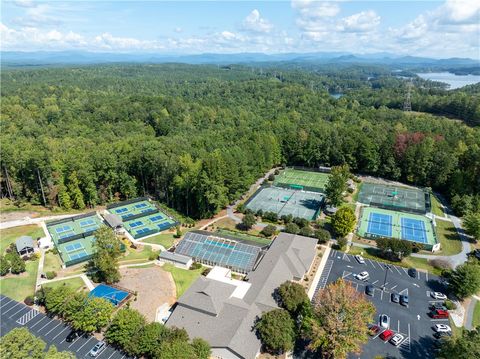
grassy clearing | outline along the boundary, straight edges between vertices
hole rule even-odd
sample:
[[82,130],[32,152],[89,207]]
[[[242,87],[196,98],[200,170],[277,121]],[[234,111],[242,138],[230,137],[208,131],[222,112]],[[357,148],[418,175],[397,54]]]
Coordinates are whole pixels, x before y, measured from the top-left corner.
[[38,265],[38,260],[34,261],[28,261],[26,264],[26,271],[24,273],[0,280],[0,293],[18,301],[22,301],[28,296],[34,296],[37,275]]
[[444,217],[444,212],[441,204],[437,197],[432,193],[430,197],[431,197],[431,201],[432,209],[431,208],[432,213],[438,216]]
[[360,192],[363,185],[363,182],[361,182],[356,184],[357,186],[357,188],[352,197],[352,200],[355,204],[358,200],[358,197]]
[[62,262],[58,254],[54,254],[53,252],[47,252],[46,254],[45,252],[44,266],[43,270],[45,273],[51,271],[59,272],[62,268]]
[[198,269],[194,270],[187,270],[178,268],[171,264],[167,263],[162,267],[166,271],[170,272],[172,275],[176,286],[177,298],[181,296],[201,274],[203,268]]
[[462,244],[459,237],[457,232],[452,222],[440,220],[436,219],[436,229],[439,240],[441,244],[441,251],[439,252],[443,255],[452,255],[460,253],[462,249]]
[[[224,218],[220,220],[219,220],[213,224],[213,227],[217,228],[218,231],[220,229],[232,231],[238,234],[239,230],[237,228],[237,223],[233,220],[229,218]],[[255,229],[251,229],[248,231],[244,231],[240,232],[249,235],[256,236],[260,236],[260,231]],[[277,224],[279,223],[275,223],[273,224]]]
[[174,233],[163,233],[165,234],[159,234],[145,239],[141,242],[156,244],[157,244],[161,245],[167,249],[169,249],[173,244],[175,239],[174,237]]
[[476,301],[476,302],[473,315],[472,325],[474,328],[479,327],[480,327],[480,301]]
[[241,239],[250,241],[262,244],[263,245],[267,245],[271,244],[271,240],[267,238],[263,237],[254,236],[247,233],[229,230],[221,228],[216,229],[216,233],[235,237]]
[[69,287],[75,291],[79,291],[77,290],[84,288],[82,289],[87,290],[87,287],[84,282],[81,278],[70,278],[72,279],[61,280],[41,285],[44,287],[49,288],[57,288],[64,285]]
[[382,258],[379,254],[379,250],[375,248],[365,248],[354,246],[350,248],[349,254],[355,255],[356,254],[361,254],[363,257],[375,260],[381,262],[392,264],[403,267],[408,268],[413,267],[417,269],[425,270],[436,275],[441,275],[441,270],[433,267],[429,264],[427,259],[412,257],[405,258],[400,262],[396,262],[392,261]]
[[36,225],[28,225],[24,226],[16,227],[5,229],[0,230],[0,252],[4,253],[5,249],[9,247],[10,244],[15,242],[15,240],[24,235],[30,236],[35,239],[39,237],[43,237],[45,234],[42,228]]
[[[40,216],[57,215],[68,214],[80,214],[85,212],[85,210],[77,210],[75,209],[65,210],[59,207],[48,208],[37,204],[33,204],[26,202],[16,203],[6,198],[0,200],[0,206],[2,213],[23,212],[32,212],[34,217],[35,215]],[[105,208],[100,206],[91,210],[93,210]],[[31,214],[28,215],[32,216]]]

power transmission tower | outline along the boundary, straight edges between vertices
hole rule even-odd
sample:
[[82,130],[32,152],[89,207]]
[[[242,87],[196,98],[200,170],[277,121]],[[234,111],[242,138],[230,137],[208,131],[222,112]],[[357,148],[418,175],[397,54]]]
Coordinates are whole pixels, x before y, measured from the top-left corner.
[[412,108],[411,107],[411,90],[413,86],[412,82],[408,80],[407,85],[407,91],[406,96],[403,107],[403,111],[410,112],[411,112]]

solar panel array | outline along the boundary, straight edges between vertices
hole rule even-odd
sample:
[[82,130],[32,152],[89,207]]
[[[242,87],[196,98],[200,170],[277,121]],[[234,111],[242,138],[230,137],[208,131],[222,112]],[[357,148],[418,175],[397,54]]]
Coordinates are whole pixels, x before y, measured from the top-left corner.
[[216,265],[228,268],[236,272],[243,273],[247,273],[252,270],[261,251],[260,247],[254,246],[215,236],[193,232],[189,232],[181,242],[176,246],[175,253],[188,256],[199,262],[209,265]]

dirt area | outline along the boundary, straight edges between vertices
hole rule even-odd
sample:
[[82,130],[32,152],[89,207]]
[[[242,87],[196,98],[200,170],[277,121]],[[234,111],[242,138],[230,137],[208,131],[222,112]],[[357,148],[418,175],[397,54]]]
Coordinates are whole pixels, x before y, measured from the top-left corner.
[[166,302],[171,306],[176,300],[176,288],[171,274],[163,270],[158,266],[147,268],[121,268],[120,271],[122,278],[118,285],[138,293],[136,301],[131,301],[131,307],[144,314],[148,321],[155,321],[157,308]]
[[317,246],[316,251],[316,255],[314,259],[314,262],[311,268],[310,272],[308,272],[300,283],[305,289],[308,292],[310,285],[311,285],[319,266],[324,252],[325,252],[325,247],[321,246]]
[[5,222],[17,220],[21,220],[27,218],[35,218],[40,216],[41,215],[37,212],[29,211],[13,211],[9,212],[2,212],[0,215],[0,222]]

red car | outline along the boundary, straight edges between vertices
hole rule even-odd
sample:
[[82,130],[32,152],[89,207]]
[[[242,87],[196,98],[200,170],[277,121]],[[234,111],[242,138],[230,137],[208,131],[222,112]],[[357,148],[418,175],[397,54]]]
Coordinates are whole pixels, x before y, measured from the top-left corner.
[[391,330],[388,329],[386,330],[379,335],[381,336],[379,336],[382,340],[387,341],[393,337],[394,336],[394,332]]
[[434,319],[447,319],[449,318],[449,314],[447,310],[446,310],[437,309],[431,312],[430,311],[430,316]]
[[376,335],[380,330],[381,328],[377,325],[369,325],[369,335],[372,336]]

